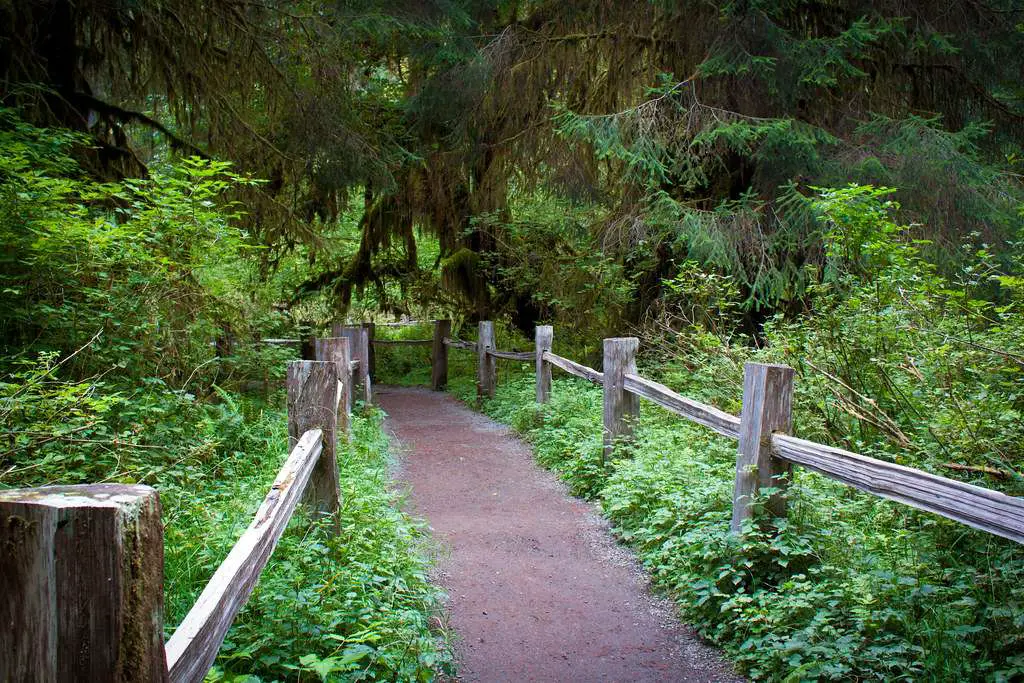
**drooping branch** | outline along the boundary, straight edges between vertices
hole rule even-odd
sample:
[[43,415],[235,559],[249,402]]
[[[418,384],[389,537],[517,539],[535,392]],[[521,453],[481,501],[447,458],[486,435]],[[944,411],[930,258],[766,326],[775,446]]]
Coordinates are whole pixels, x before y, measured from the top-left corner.
[[70,104],[80,111],[92,110],[107,117],[114,119],[123,124],[136,123],[155,130],[165,136],[172,147],[179,151],[183,150],[205,159],[209,158],[205,152],[190,142],[178,136],[157,120],[141,112],[131,110],[111,104],[86,93],[78,91],[62,93],[63,98]]

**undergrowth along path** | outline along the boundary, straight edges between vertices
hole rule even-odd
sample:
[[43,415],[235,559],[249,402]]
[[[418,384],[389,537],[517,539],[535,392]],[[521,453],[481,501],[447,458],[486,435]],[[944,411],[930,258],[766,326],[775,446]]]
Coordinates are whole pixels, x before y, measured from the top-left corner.
[[681,625],[669,604],[648,595],[645,578],[633,555],[612,540],[605,521],[588,504],[570,496],[552,474],[535,465],[529,447],[517,439],[505,427],[465,407],[450,396],[421,389],[387,387],[378,391],[379,403],[388,414],[386,428],[392,433],[401,462],[398,480],[409,487],[409,511],[426,518],[446,552],[439,564],[439,580],[449,593],[449,625],[455,635],[460,679],[470,681],[739,681],[718,653]]

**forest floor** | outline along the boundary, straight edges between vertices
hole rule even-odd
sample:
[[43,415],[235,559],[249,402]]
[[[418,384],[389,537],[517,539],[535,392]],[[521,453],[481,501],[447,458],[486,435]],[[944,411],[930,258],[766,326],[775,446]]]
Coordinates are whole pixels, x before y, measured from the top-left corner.
[[383,387],[377,392],[377,403],[389,414],[385,426],[392,435],[399,459],[398,482],[408,488],[408,510],[426,519],[442,549],[436,578],[449,594],[447,627],[453,632],[460,681],[739,681],[727,662],[681,623],[671,604],[648,593],[646,578],[633,554],[613,540],[606,522],[594,507],[571,496],[553,474],[535,465],[530,449],[505,427],[466,407],[448,395],[422,389]]

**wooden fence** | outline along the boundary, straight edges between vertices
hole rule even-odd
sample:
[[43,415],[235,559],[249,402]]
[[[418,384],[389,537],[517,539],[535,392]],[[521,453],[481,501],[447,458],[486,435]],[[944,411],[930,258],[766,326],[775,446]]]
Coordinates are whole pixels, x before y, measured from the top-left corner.
[[[785,489],[795,464],[867,492],[945,517],[1024,544],[1024,499],[966,483],[791,436],[794,370],[782,365],[747,363],[744,368],[742,411],[738,417],[676,393],[668,387],[639,375],[634,361],[639,341],[635,338],[605,338],[603,348],[603,373],[552,352],[553,330],[551,326],[537,326],[533,353],[497,351],[492,322],[480,322],[477,343],[449,339],[450,322],[441,321],[435,331],[444,327],[443,343],[449,348],[472,350],[477,353],[477,388],[480,397],[494,397],[496,382],[495,358],[535,362],[537,403],[547,403],[551,394],[551,367],[603,386],[604,458],[609,456],[617,440],[630,438],[642,398],[738,442],[733,501],[732,529],[737,532],[752,513],[751,503],[758,490],[769,487],[778,491],[767,503],[776,516],[786,515]],[[434,375],[438,374],[438,354],[434,356]]]
[[[334,337],[309,343],[316,360],[293,361],[288,368],[288,422],[290,453],[254,518],[169,640],[163,643],[163,534],[158,493],[150,487],[109,484],[0,490],[0,681],[202,681],[239,610],[245,603],[300,500],[316,514],[336,517],[341,501],[335,450],[338,436],[348,439],[353,398],[371,401],[372,347],[389,341],[373,339],[373,326],[334,326]],[[760,488],[771,487],[781,492],[768,502],[776,515],[785,515],[785,487],[794,464],[858,488],[1024,544],[1024,499],[790,436],[794,371],[787,366],[749,363],[745,366],[742,411],[739,417],[685,397],[638,374],[635,362],[637,338],[605,338],[602,372],[553,353],[553,328],[537,326],[533,351],[498,351],[491,321],[480,322],[477,342],[452,339],[450,320],[435,321],[433,339],[404,342],[432,346],[432,387],[440,391],[447,382],[449,348],[476,352],[478,396],[493,397],[497,383],[496,359],[535,362],[537,403],[550,401],[552,367],[603,386],[604,458],[610,454],[617,440],[630,438],[642,398],[738,442],[731,528],[737,531],[751,514],[751,499]]]
[[245,604],[300,500],[316,515],[332,517],[337,531],[340,490],[335,452],[338,435],[348,440],[353,394],[370,401],[368,330],[362,327],[339,327],[337,337],[314,340],[316,360],[291,361],[287,375],[289,455],[251,522],[168,641],[163,643],[163,533],[158,492],[151,487],[107,484],[0,490],[0,681],[169,681],[175,683],[199,683],[206,675],[238,611]]

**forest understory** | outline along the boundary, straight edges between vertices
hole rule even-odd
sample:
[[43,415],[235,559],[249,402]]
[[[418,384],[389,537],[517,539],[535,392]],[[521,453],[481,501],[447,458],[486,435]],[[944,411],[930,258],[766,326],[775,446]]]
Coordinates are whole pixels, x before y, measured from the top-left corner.
[[[795,369],[794,434],[1019,497],[1024,487],[1024,11],[1017,0],[890,1],[546,2],[454,0],[411,2],[27,0],[0,8],[0,488],[108,482],[147,483],[161,492],[166,532],[166,628],[172,630],[248,521],[285,457],[284,370],[300,351],[260,340],[327,336],[333,323],[375,321],[379,339],[428,339],[430,324],[386,327],[392,321],[451,319],[454,336],[472,340],[479,320],[495,320],[501,348],[530,349],[536,325],[553,325],[556,352],[600,370],[603,337],[637,336],[641,372],[683,394],[739,414],[745,361],[783,363]],[[655,408],[643,409],[636,439],[601,463],[601,392],[571,379],[556,379],[551,404],[536,405],[531,367],[510,365],[482,410],[515,428],[579,496],[596,501],[686,618],[753,680],[1018,680],[1024,677],[1024,546],[868,495],[798,468],[788,492],[790,515],[776,520],[765,507],[739,536],[728,533],[736,448]],[[339,449],[346,533],[334,538],[308,516],[298,515],[220,653],[211,680],[432,680],[452,674],[451,651],[436,623],[441,595],[428,579],[432,547],[420,524],[396,510],[379,410],[360,405],[352,442]],[[429,384],[430,359],[417,347],[380,347],[375,383]],[[451,392],[472,401],[473,358],[452,352]]]

